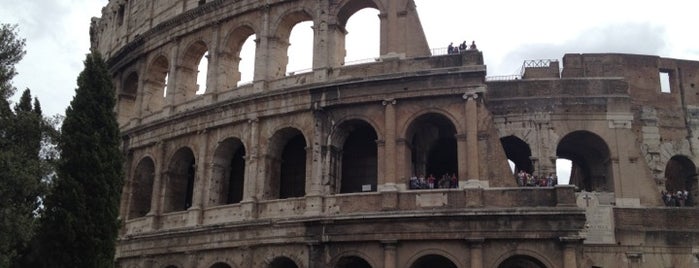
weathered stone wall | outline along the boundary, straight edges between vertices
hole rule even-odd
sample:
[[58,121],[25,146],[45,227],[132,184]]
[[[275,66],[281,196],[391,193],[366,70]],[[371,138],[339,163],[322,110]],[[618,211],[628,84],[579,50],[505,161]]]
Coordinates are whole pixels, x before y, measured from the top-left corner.
[[[347,260],[361,260],[371,267],[425,267],[449,262],[455,267],[495,267],[512,262],[523,262],[542,267],[685,267],[696,262],[696,208],[664,208],[659,193],[671,185],[688,187],[692,201],[699,195],[695,168],[697,146],[699,63],[651,56],[616,54],[567,54],[563,59],[563,70],[559,77],[557,64],[528,68],[521,80],[488,82],[481,50],[449,55],[431,55],[412,0],[280,1],[220,0],[210,1],[186,0],[174,1],[110,0],[101,19],[93,19],[92,46],[106,55],[118,92],[118,111],[127,159],[127,176],[120,209],[124,224],[116,250],[118,267],[281,267],[342,267]],[[375,62],[344,66],[344,24],[355,11],[368,7],[380,10],[381,54]],[[558,157],[574,160],[572,186],[519,187],[506,161],[514,154],[540,176],[555,172]],[[288,38],[291,28],[300,21],[314,22],[313,69],[306,73],[290,74],[286,71]],[[408,178],[430,170],[454,174],[459,186],[448,189],[409,189]],[[252,34],[257,34],[254,82],[240,86],[239,54],[243,42]],[[586,190],[599,198],[611,216],[587,220],[590,197],[575,190]],[[614,238],[582,241],[592,220],[614,230]],[[205,92],[197,95],[197,61],[208,51],[209,68]],[[361,191],[343,191],[343,176],[349,173],[370,174]],[[351,168],[355,156],[347,152],[369,154],[377,163]],[[669,73],[671,92],[660,92],[660,73]],[[233,175],[234,162],[243,167]],[[290,187],[293,194],[281,196]]]

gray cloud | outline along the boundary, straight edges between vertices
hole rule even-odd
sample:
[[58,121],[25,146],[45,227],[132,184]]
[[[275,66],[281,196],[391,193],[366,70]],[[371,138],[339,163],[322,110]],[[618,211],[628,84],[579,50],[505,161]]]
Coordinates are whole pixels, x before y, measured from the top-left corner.
[[542,59],[559,59],[566,53],[620,53],[639,54],[660,55],[666,48],[666,28],[646,23],[626,23],[601,27],[591,28],[582,32],[576,37],[571,40],[558,44],[531,43],[523,45],[505,55],[502,61],[489,64],[489,75],[507,75],[521,66],[523,60]]

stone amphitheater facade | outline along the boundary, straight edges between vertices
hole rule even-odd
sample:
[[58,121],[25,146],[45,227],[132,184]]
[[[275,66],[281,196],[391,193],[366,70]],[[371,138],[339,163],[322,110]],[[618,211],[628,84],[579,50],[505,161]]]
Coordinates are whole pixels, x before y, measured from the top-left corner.
[[[457,54],[435,53],[428,47],[413,0],[111,0],[91,26],[92,47],[106,56],[118,94],[117,112],[123,136],[126,175],[120,212],[123,225],[117,244],[116,266],[129,268],[358,267],[392,268],[405,267],[524,267],[528,268],[581,267],[699,267],[699,211],[693,206],[698,195],[696,166],[699,134],[699,62],[630,54],[567,54],[559,61],[526,61],[520,77],[487,77],[482,50],[467,50]],[[347,19],[364,7],[379,10],[380,57],[369,63],[344,65]],[[289,75],[287,68],[290,31],[295,24],[311,20],[314,32],[312,71]],[[571,184],[546,187],[520,187],[507,162],[509,158],[517,169],[542,176],[555,171],[558,158],[572,160]],[[411,190],[406,182],[414,175],[451,173],[458,178],[458,188]],[[244,41],[255,33],[254,81],[241,85],[240,51]],[[660,192],[686,190],[690,194],[683,207],[666,207]],[[197,85],[197,67],[205,54],[209,61],[205,89]]]

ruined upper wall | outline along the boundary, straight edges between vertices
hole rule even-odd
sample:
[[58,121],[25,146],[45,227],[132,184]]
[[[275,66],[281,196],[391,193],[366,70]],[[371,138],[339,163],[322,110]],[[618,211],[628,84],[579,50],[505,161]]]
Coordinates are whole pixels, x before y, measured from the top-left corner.
[[[381,22],[381,54],[396,53],[411,56],[429,56],[429,48],[413,0],[347,0],[325,1],[301,0],[136,0],[111,0],[102,10],[102,18],[93,18],[91,32],[92,47],[97,49],[109,58],[117,55],[119,51],[144,39],[156,38],[159,33],[173,34],[169,29],[178,28],[177,34],[169,37],[176,39],[199,29],[218,25],[234,20],[258,25],[249,25],[258,34],[284,39],[279,29],[292,26],[296,23],[308,20],[314,21],[314,30],[321,31],[326,28],[338,28],[341,35],[346,35],[344,27],[348,19],[356,12],[365,8],[378,9]],[[293,13],[299,13],[290,19],[282,17]],[[343,53],[345,49],[340,49],[334,53]],[[317,33],[315,38],[324,38]],[[344,45],[344,41],[337,45]]]

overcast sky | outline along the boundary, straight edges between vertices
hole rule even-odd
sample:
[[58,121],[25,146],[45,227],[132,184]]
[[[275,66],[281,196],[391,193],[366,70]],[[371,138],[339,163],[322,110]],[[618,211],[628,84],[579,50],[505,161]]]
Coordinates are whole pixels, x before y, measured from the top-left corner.
[[[559,59],[566,53],[617,52],[659,55],[665,57],[699,60],[699,35],[696,28],[699,23],[695,20],[699,5],[696,0],[686,1],[643,1],[611,0],[566,1],[558,0],[500,1],[496,0],[480,1],[415,0],[430,47],[435,48],[446,47],[449,43],[475,40],[479,49],[483,51],[489,75],[505,75],[518,73],[523,59]],[[18,23],[20,35],[27,40],[27,54],[17,67],[19,74],[12,83],[19,89],[30,88],[33,94],[38,96],[47,115],[63,114],[73,96],[78,73],[83,69],[82,62],[89,47],[89,26],[91,17],[101,15],[101,7],[107,4],[107,0],[0,0],[0,23]],[[375,48],[352,49],[352,35],[370,28],[348,25],[348,60],[370,57],[360,54]],[[354,41],[362,45],[368,43],[365,37]],[[369,20],[376,19],[371,11],[367,11],[370,15]],[[291,39],[292,47],[300,42]],[[348,23],[356,24],[354,16]],[[295,66],[287,69],[293,72]]]

